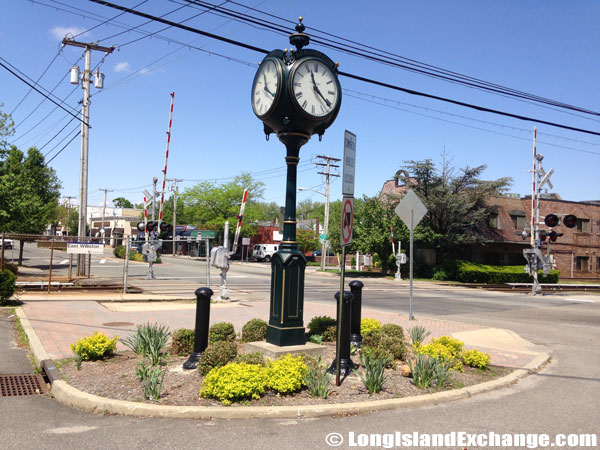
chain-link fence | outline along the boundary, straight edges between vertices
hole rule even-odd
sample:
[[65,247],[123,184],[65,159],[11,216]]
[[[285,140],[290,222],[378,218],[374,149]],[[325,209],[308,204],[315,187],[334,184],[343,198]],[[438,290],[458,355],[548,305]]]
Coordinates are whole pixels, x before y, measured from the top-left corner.
[[[104,244],[100,238],[80,238],[69,236],[0,235],[0,265],[5,268],[16,267],[18,276],[17,282],[20,287],[28,289],[54,290],[71,288],[106,289],[128,292],[144,292],[156,294],[173,294],[192,297],[195,290],[201,286],[209,286],[210,274],[208,241],[148,241],[124,237],[117,247]],[[158,258],[151,265],[147,258],[153,259],[152,253]],[[77,246],[73,243],[86,244]]]

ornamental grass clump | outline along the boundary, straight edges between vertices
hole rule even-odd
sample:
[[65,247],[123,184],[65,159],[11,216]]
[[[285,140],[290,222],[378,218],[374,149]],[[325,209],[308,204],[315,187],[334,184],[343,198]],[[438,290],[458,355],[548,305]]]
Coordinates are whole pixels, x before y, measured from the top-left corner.
[[426,354],[418,354],[414,362],[410,361],[408,363],[412,374],[413,382],[417,387],[424,389],[432,388],[433,387],[442,388],[451,383],[452,378],[448,364]]
[[312,363],[307,365],[308,370],[303,377],[303,380],[311,396],[325,399],[328,397],[331,392],[330,386],[333,375],[328,373],[328,366],[322,362],[321,355],[317,360]]
[[136,370],[136,375],[142,387],[144,399],[159,400],[163,384],[166,369],[150,365],[148,365],[146,360],[144,359],[138,363]]
[[388,357],[379,357],[372,354],[362,352],[361,355],[361,364],[364,369],[364,374],[359,373],[358,371],[353,369],[353,373],[356,374],[363,383],[365,387],[371,395],[381,391],[387,378],[385,374],[385,366],[390,363],[391,359]]
[[251,399],[258,399],[266,390],[269,382],[268,369],[259,365],[240,363],[232,363],[225,366],[213,368],[204,378],[200,392],[201,397],[218,399],[224,405],[228,405],[233,402]]
[[288,353],[269,363],[267,367],[268,373],[268,387],[280,394],[287,394],[298,391],[306,384],[304,378],[309,370],[304,361],[302,356],[293,356]]
[[80,339],[74,344],[71,345],[71,349],[80,361],[87,360],[98,360],[113,355],[117,342],[118,338],[116,335],[113,339],[109,339],[104,333],[96,332],[91,336]]
[[119,340],[126,346],[136,353],[136,355],[150,358],[151,364],[154,365],[161,364],[164,360],[166,353],[162,351],[171,334],[166,326],[158,324],[147,323],[147,324],[138,326],[135,332],[131,333],[129,337]]
[[412,344],[415,349],[420,347],[427,337],[432,333],[422,326],[418,325],[408,330],[409,335]]

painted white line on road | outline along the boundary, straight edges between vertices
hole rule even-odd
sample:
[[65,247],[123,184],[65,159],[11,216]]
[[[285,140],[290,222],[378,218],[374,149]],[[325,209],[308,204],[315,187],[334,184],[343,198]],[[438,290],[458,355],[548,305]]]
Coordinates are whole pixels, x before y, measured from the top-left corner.
[[585,299],[577,299],[561,298],[560,300],[572,302],[592,303],[593,303],[597,302],[595,300]]

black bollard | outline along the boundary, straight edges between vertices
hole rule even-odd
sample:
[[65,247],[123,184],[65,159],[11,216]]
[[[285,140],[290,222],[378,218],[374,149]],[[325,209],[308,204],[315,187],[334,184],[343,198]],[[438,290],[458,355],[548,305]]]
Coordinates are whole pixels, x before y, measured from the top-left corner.
[[188,359],[183,365],[183,369],[196,369],[202,353],[206,348],[208,344],[208,339],[210,312],[210,302],[213,292],[210,288],[204,287],[198,289],[194,292],[197,298],[196,311],[194,346],[193,351]]
[[[342,302],[342,316],[337,318],[337,326],[342,328],[338,334],[339,338],[336,348],[336,358],[331,365],[329,371],[331,373],[337,373],[337,359],[339,356],[340,366],[340,374],[344,376],[344,377],[351,373],[352,369],[356,369],[358,367],[352,361],[350,355],[350,326],[351,310],[353,297],[352,293],[348,291],[344,291]],[[340,294],[338,291],[335,295],[336,300],[338,303],[338,312],[339,310]],[[336,380],[336,385],[340,386],[337,378]]]
[[358,280],[353,280],[349,285],[353,296],[351,318],[351,336],[350,341],[356,348],[361,348],[362,344],[361,325],[362,294],[362,290],[365,284]]

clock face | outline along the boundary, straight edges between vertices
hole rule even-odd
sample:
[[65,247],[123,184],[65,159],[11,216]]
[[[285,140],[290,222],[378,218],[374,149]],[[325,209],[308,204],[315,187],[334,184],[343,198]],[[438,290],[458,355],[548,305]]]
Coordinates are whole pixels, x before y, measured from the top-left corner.
[[271,112],[275,103],[279,96],[281,89],[281,73],[280,69],[273,59],[266,59],[261,64],[255,76],[251,97],[253,110],[258,117],[264,117]]
[[318,59],[308,59],[300,62],[293,72],[291,88],[292,92],[292,98],[301,109],[303,111],[311,117],[323,117],[328,115],[334,111],[339,102],[340,97],[339,90],[339,84],[336,76],[331,69]]

